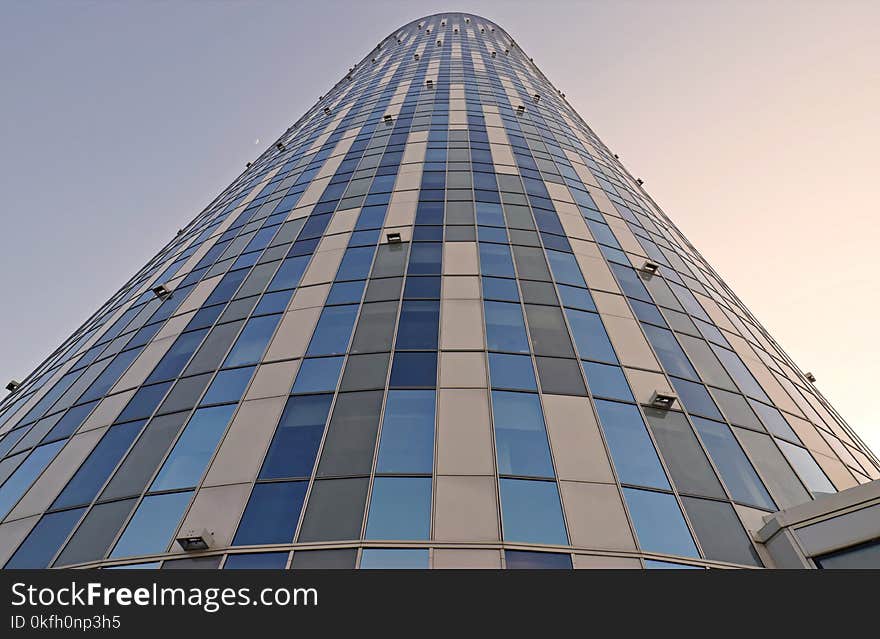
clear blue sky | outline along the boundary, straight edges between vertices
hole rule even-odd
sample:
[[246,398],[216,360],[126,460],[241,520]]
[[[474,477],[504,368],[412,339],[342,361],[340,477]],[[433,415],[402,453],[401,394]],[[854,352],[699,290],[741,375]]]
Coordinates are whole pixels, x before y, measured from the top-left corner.
[[444,10],[471,10],[504,26],[622,160],[801,366],[816,373],[820,388],[876,450],[880,449],[880,427],[871,403],[880,351],[874,333],[880,308],[877,206],[880,184],[876,176],[880,101],[880,4],[872,0],[683,1],[473,2],[460,6],[428,2],[108,2],[6,0],[0,3],[0,184],[2,188],[0,260],[5,285],[0,320],[0,380],[24,376],[236,176],[240,170],[384,36],[410,19]]

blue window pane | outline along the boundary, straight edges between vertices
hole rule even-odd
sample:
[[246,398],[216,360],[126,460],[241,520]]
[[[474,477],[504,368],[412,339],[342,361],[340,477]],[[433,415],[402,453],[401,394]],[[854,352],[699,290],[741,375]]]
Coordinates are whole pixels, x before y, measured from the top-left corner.
[[81,508],[44,515],[5,566],[6,569],[41,569],[46,568],[84,512],[86,508]]
[[542,477],[553,477],[554,475],[542,412],[538,395],[529,393],[518,393],[502,391],[492,391],[494,425],[499,472],[503,474]]
[[810,491],[815,495],[834,493],[838,492],[817,463],[807,450],[785,441],[778,441],[780,448]]
[[564,285],[559,285],[558,287],[563,306],[580,310],[597,311],[591,295],[587,289]]
[[555,280],[560,284],[565,284],[584,287],[586,286],[583,276],[573,254],[550,250],[546,252]]
[[640,547],[645,551],[699,558],[698,553],[675,498],[671,494],[653,492],[629,488],[623,488],[624,494],[636,531]]
[[516,280],[512,279],[489,277],[483,277],[482,282],[484,299],[491,300],[497,300],[515,302],[520,300]]
[[89,401],[103,397],[118,380],[122,374],[136,357],[141,353],[140,349],[133,349],[121,353],[115,357],[113,361],[101,374],[83,394],[78,401],[80,403]]
[[173,382],[167,382],[148,386],[141,387],[134,395],[120,415],[116,419],[117,422],[122,422],[130,420],[147,418],[151,415],[164,397]]
[[265,553],[249,553],[229,555],[223,567],[225,569],[284,569],[286,566],[289,552],[267,552]]
[[47,435],[44,441],[51,441],[66,437],[74,432],[85,420],[97,403],[97,401],[95,401],[72,408],[61,418]]
[[206,328],[212,326],[225,308],[225,305],[221,304],[209,307],[204,307],[198,310],[186,326],[186,330],[192,330],[200,328]]
[[292,392],[296,394],[300,393],[331,392],[335,390],[343,362],[344,357],[309,358],[302,361]]
[[146,383],[157,381],[171,379],[178,376],[209,330],[203,329],[181,334],[161,360],[147,379]]
[[489,226],[505,226],[504,218],[500,204],[487,202],[483,202],[477,201],[476,206],[477,224]]
[[435,392],[426,390],[390,390],[388,394],[382,426],[377,467],[377,473],[431,473],[433,468],[435,409]]
[[613,348],[598,314],[567,308],[565,311],[579,354],[581,358],[617,363]]
[[438,345],[438,340],[440,305],[439,301],[404,301],[401,308],[397,337],[395,348],[399,350],[408,349],[436,349]]
[[480,241],[479,245],[481,274],[485,276],[514,277],[514,272],[513,263],[509,246],[502,244],[492,244]]
[[653,560],[645,560],[645,569],[693,569],[702,570],[702,567],[698,566]]
[[758,415],[768,431],[777,436],[795,442],[800,442],[788,423],[777,409],[756,401],[749,399],[749,403]]
[[356,247],[347,249],[341,262],[336,275],[336,281],[349,280],[361,280],[366,278],[369,274],[376,248],[373,245],[368,247]]
[[308,348],[307,355],[329,355],[345,353],[350,339],[352,330],[358,311],[359,306],[354,304],[343,306],[330,306],[323,309]]
[[350,304],[358,303],[361,299],[366,281],[364,280],[359,280],[355,281],[339,282],[334,283],[327,297],[326,304]]
[[111,569],[138,570],[159,569],[161,561],[156,561],[154,562],[146,562],[108,566],[103,567],[104,570]]
[[52,505],[54,509],[90,503],[142,429],[146,420],[113,426],[108,430]]
[[482,226],[478,226],[478,233],[480,242],[508,243],[509,239],[506,229],[502,227]]
[[239,286],[245,277],[249,273],[249,269],[239,269],[234,271],[228,272],[214,289],[203,305],[208,306],[215,304],[228,302]]
[[0,519],[6,516],[11,509],[66,442],[66,439],[35,448],[19,467],[13,473],[0,488]]
[[654,303],[640,278],[632,268],[618,264],[612,264],[611,268],[622,290],[626,296],[634,299],[649,303]]
[[487,343],[490,350],[496,350],[523,353],[529,353],[529,346],[520,305],[511,303],[484,301]]
[[430,531],[431,499],[431,478],[423,477],[378,477],[374,480],[366,532],[366,539],[428,539]]
[[691,382],[674,377],[669,377],[683,407],[690,413],[718,419],[723,419],[721,415],[705,387],[701,384]]
[[217,407],[203,408],[196,410],[175,445],[151,487],[150,491],[158,491],[192,487],[197,484],[205,470],[236,408],[235,404]]
[[251,545],[281,543],[288,543],[293,540],[308,485],[306,481],[297,482],[280,482],[256,484],[253,490],[233,541],[233,545]]
[[412,244],[407,272],[410,275],[439,275],[441,272],[442,250],[442,244],[438,242],[417,242]]
[[267,292],[279,291],[286,289],[294,288],[298,285],[310,259],[310,255],[301,255],[303,256],[291,257],[284,260],[267,288]]
[[261,479],[292,477],[303,477],[311,475],[317,452],[323,433],[332,400],[332,395],[310,395],[308,396],[295,396],[288,399],[265,459],[260,475]]
[[721,361],[727,371],[746,395],[759,399],[768,403],[772,403],[758,383],[736,353],[720,347],[714,344],[710,344],[712,349]]
[[254,315],[258,315],[280,313],[286,310],[293,293],[292,289],[272,293],[268,293],[262,296],[254,311]]
[[501,478],[500,483],[500,490],[503,526],[503,540],[508,541],[562,545],[568,544],[556,482]]
[[287,557],[289,553],[285,552],[250,552],[237,555],[229,555],[226,559],[226,563],[222,565],[224,570],[283,570],[287,564]]
[[636,300],[630,299],[630,303],[636,316],[640,321],[652,323],[664,327],[667,325],[657,306]]
[[596,400],[595,403],[617,473],[622,483],[626,483],[661,488],[669,488],[668,482],[638,409],[634,405],[600,400]]
[[763,484],[727,425],[695,417],[693,422],[732,497],[737,502],[773,511],[776,507]]
[[590,390],[594,397],[603,397],[628,401],[634,401],[633,397],[626,379],[620,367],[589,362],[581,362],[589,385]]
[[425,549],[383,549],[369,548],[362,551],[360,569],[427,569],[429,565],[429,551]]
[[439,299],[441,288],[441,278],[433,276],[421,276],[417,277],[407,277],[404,290],[404,299]]
[[223,364],[224,367],[231,367],[257,363],[261,360],[264,352],[281,318],[281,314],[277,314],[250,318],[245,326]]
[[505,560],[507,569],[572,569],[572,563],[570,554],[526,551],[505,550]]
[[671,331],[648,324],[642,324],[644,331],[666,372],[672,375],[676,375],[694,380],[699,380],[698,376],[683,351],[674,337]]
[[112,558],[162,553],[166,550],[192,495],[192,491],[185,492],[148,496],[142,501],[110,556]]
[[490,377],[492,388],[538,391],[531,356],[494,353],[489,353],[489,359]]
[[239,401],[253,374],[255,366],[222,371],[216,375],[200,404],[203,405],[235,402]]
[[437,351],[433,352],[396,352],[394,356],[390,384],[392,388],[436,387]]

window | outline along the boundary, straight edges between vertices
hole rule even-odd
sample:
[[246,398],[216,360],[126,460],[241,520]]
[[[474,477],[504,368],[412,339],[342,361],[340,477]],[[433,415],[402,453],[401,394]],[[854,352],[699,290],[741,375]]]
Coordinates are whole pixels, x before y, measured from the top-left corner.
[[377,389],[384,389],[386,382],[390,353],[380,353],[352,355],[348,358],[341,385],[341,391],[353,391]]
[[565,358],[537,356],[536,361],[542,392],[550,394],[587,396],[586,388],[583,381],[578,360]]
[[217,407],[197,409],[193,415],[162,467],[158,475],[151,486],[150,491],[160,491],[193,487],[198,483],[223,435],[235,409],[235,404]]
[[557,283],[583,287],[587,286],[586,285],[575,258],[573,254],[549,250],[546,253],[552,270]]
[[131,444],[143,428],[145,421],[137,421],[111,427],[105,434],[52,505],[55,509],[90,503],[97,494]]
[[357,553],[357,548],[340,548],[342,549],[320,550],[299,550],[295,552],[291,566],[292,569],[353,569],[356,567]]
[[709,559],[756,566],[763,566],[733,508],[729,503],[689,497],[682,497],[682,502],[705,555]]
[[256,484],[252,492],[233,541],[233,545],[252,545],[292,542],[308,485],[306,481],[298,482],[280,482]]
[[6,516],[10,510],[18,501],[23,494],[28,490],[35,479],[52,460],[66,442],[66,439],[37,447],[30,454],[3,484],[0,488],[0,519]]
[[163,382],[165,383],[156,384],[149,386],[142,386],[134,395],[120,415],[116,419],[117,422],[122,422],[150,417],[161,401],[172,384],[171,382]]
[[595,403],[617,473],[622,483],[663,488],[669,488],[669,484],[638,410],[634,405],[624,404],[596,399]]
[[283,569],[287,566],[288,552],[267,552],[263,553],[249,553],[228,555],[223,567],[225,569]]
[[384,302],[367,303],[363,305],[351,348],[351,353],[363,353],[387,351],[391,350],[392,340],[394,333],[395,320],[397,316],[398,306],[396,301],[388,301]]
[[367,548],[362,551],[360,569],[427,569],[429,565],[429,551],[425,549],[387,549]]
[[741,360],[737,354],[724,348],[711,344],[712,349],[721,361],[727,371],[736,382],[741,390],[747,395],[769,403],[772,403],[761,387]]
[[395,352],[393,362],[390,383],[392,388],[436,387],[437,351],[432,352]]
[[154,473],[188,417],[187,411],[174,414],[157,417],[150,421],[102,493],[101,500],[112,499],[140,494]]
[[572,563],[570,554],[542,552],[525,551],[505,550],[505,560],[507,569],[572,569]]
[[560,357],[573,357],[574,355],[568,332],[566,328],[561,309],[557,307],[526,304],[525,309],[533,348],[535,355],[542,355]]
[[814,561],[820,569],[880,569],[880,541],[873,541],[861,545],[848,548],[832,553],[815,557]]
[[563,545],[568,544],[556,482],[501,478],[500,483],[500,490],[503,526],[503,540],[510,541]]
[[742,443],[749,457],[753,462],[763,478],[768,488],[781,509],[809,501],[810,496],[797,477],[769,435],[735,427],[734,431]]
[[518,302],[520,298],[517,287],[516,280],[503,278],[489,277],[483,277],[482,282],[484,299],[489,300],[496,300],[514,302]]
[[[438,337],[440,306],[439,301],[404,301],[402,304],[395,348],[399,350],[416,349],[436,349],[438,345]],[[407,278],[408,283],[415,278]]]
[[333,392],[336,388],[344,357],[305,358],[301,365],[292,390],[293,394],[323,392]]
[[439,275],[441,272],[442,248],[442,244],[438,242],[417,242],[412,244],[407,272],[410,275]]
[[702,495],[724,499],[726,496],[696,438],[682,413],[649,409],[644,409],[647,419],[677,489],[681,492]]
[[53,557],[86,510],[85,507],[44,515],[5,566],[6,569],[42,569],[48,567]]
[[[384,391],[377,390],[365,392],[340,393],[337,397],[323,446],[317,476],[369,474],[372,466]],[[390,391],[389,396],[389,407],[391,403],[391,396],[396,392],[419,393],[423,391]],[[430,423],[433,428],[433,415]]]
[[516,355],[497,353],[488,353],[489,361],[490,377],[492,388],[532,391],[537,391],[537,387],[532,359],[527,355]]
[[626,379],[620,367],[590,362],[581,362],[591,392],[594,396],[633,402],[634,400]]
[[373,245],[368,247],[360,247],[348,248],[345,253],[335,277],[336,281],[365,279],[369,274],[376,248]]
[[492,391],[493,416],[499,472],[503,474],[542,477],[550,477],[554,476],[543,416],[538,395],[529,393],[518,393],[502,391]]
[[172,346],[156,366],[145,382],[161,381],[177,377],[183,369],[208,332],[208,328],[193,331],[179,335]]
[[509,246],[502,244],[492,244],[480,241],[479,246],[481,275],[485,276],[506,277],[511,278],[515,276],[512,259]]
[[778,443],[783,453],[811,492],[815,495],[826,493],[833,493],[838,492],[814,459],[806,449],[784,441],[779,441]]
[[580,310],[597,311],[596,307],[588,290],[571,286],[561,284],[557,286],[562,300],[563,306]]
[[723,419],[706,389],[703,385],[687,381],[670,375],[670,380],[684,408],[691,414],[695,414],[717,419]]
[[267,288],[267,292],[271,292],[294,288],[298,286],[308,264],[311,256],[309,255],[301,255],[303,256],[291,257],[284,260]]
[[95,505],[87,514],[75,532],[54,564],[57,567],[93,561],[103,558],[116,536],[124,522],[136,505],[137,499],[127,499]]
[[331,479],[316,480],[313,484],[298,540],[302,542],[321,541],[350,540],[360,538],[369,483],[369,477],[357,478]]
[[618,363],[613,348],[599,316],[593,313],[566,308],[565,311],[575,342],[579,355],[583,359],[588,359],[614,363]]
[[733,499],[740,503],[775,512],[776,506],[727,425],[699,418],[694,418],[694,424]]
[[267,454],[260,475],[261,479],[293,477],[306,477],[311,475],[329,411],[333,395],[310,395],[301,397],[295,396],[288,399]]
[[418,277],[407,277],[404,291],[403,299],[440,299],[441,279],[439,276],[420,276]]
[[645,569],[661,569],[665,570],[676,569],[696,569],[701,570],[705,568],[699,566],[654,560],[645,560]]
[[224,367],[231,367],[259,363],[281,317],[281,314],[255,317],[248,321],[229,354],[224,362]]
[[358,304],[341,306],[325,306],[313,334],[306,354],[307,356],[344,354],[348,345],[358,310]]
[[688,528],[674,497],[668,494],[629,488],[624,488],[623,492],[632,518],[640,546],[644,551],[693,557],[699,557]]
[[238,402],[241,398],[253,374],[255,367],[250,367],[219,371],[199,404],[203,405]]
[[487,342],[489,350],[495,350],[522,353],[529,353],[529,346],[524,324],[521,307],[517,304],[489,301],[484,302]]
[[433,468],[435,407],[435,392],[426,390],[390,390],[388,394],[382,428],[377,465],[377,473],[431,473]]
[[190,501],[192,491],[149,496],[144,498],[109,557],[113,558],[162,553],[166,550],[185,510]]
[[677,342],[672,332],[649,324],[641,324],[649,341],[653,347],[664,369],[668,374],[677,375],[694,380],[699,380],[697,375],[683,351]]
[[777,409],[753,400],[747,400],[751,406],[759,416],[769,432],[777,436],[799,444],[800,442],[788,423]]
[[334,283],[327,297],[326,304],[355,304],[359,302],[363,293],[365,285],[365,280],[358,281],[338,282]]
[[428,539],[430,531],[431,507],[431,477],[378,477],[374,480],[366,533],[366,539]]

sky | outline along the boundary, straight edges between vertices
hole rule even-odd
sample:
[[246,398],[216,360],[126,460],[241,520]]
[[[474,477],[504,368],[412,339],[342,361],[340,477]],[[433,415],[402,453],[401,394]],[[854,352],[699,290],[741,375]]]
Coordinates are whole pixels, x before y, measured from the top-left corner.
[[441,11],[468,11],[489,18],[506,29],[628,168],[801,368],[815,373],[818,387],[875,452],[880,452],[880,424],[873,395],[880,354],[875,328],[880,314],[877,150],[880,146],[880,4],[874,0],[713,0],[473,1],[463,6],[417,1],[307,2],[3,0],[0,4],[0,190],[0,270],[5,278],[0,317],[0,381],[26,376],[256,157],[380,40],[410,20]]

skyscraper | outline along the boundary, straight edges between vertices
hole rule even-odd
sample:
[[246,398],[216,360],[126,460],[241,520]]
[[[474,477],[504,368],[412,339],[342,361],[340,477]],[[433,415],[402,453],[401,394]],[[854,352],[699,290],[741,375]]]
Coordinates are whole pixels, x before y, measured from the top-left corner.
[[448,13],[413,21],[385,38],[27,378],[0,406],[0,563],[6,567],[110,566],[169,567],[554,567],[771,566],[771,556],[754,535],[772,513],[880,478],[878,461],[720,278],[506,32],[478,15]]

